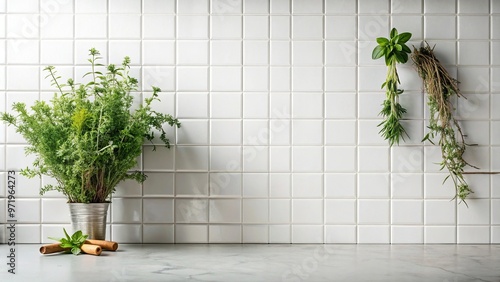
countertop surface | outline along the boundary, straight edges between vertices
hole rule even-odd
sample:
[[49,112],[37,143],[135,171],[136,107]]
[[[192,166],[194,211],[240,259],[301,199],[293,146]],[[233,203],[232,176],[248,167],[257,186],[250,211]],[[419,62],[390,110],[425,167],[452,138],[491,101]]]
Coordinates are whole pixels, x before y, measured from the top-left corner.
[[61,254],[43,255],[39,253],[40,245],[32,244],[16,245],[15,274],[8,273],[10,266],[5,263],[10,255],[10,246],[0,244],[0,281],[179,281],[368,281],[500,281],[500,245],[296,245],[224,244],[215,245],[197,244],[142,244],[121,244],[116,252],[103,251],[102,256]]

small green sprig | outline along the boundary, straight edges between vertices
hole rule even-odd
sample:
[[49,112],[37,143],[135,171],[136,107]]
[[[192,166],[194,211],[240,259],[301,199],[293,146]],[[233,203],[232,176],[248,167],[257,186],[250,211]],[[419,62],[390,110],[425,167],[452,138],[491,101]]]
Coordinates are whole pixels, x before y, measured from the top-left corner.
[[50,239],[61,242],[60,247],[70,249],[71,253],[75,255],[77,255],[81,253],[81,247],[85,242],[88,237],[88,235],[84,235],[80,230],[75,232],[72,236],[69,236],[65,229],[63,228],[64,233],[66,237],[67,238],[57,238],[49,237],[49,240]]
[[412,34],[408,32],[398,34],[397,28],[393,28],[390,33],[390,38],[380,37],[376,39],[378,44],[374,49],[372,53],[372,59],[378,59],[384,57],[388,69],[386,81],[382,84],[381,88],[385,88],[386,92],[386,100],[383,102],[380,114],[384,119],[378,126],[383,128],[379,132],[384,139],[389,141],[390,146],[397,144],[408,135],[404,128],[400,122],[407,110],[398,103],[398,96],[405,91],[397,88],[400,82],[396,67],[397,63],[406,63],[408,60],[408,54],[412,52],[405,43],[411,38]]

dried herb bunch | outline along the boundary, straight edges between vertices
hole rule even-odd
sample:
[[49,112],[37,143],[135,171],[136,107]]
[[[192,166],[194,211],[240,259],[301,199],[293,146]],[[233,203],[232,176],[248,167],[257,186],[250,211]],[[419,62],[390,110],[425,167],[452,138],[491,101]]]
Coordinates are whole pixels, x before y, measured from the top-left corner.
[[379,133],[384,139],[389,141],[389,145],[399,144],[400,139],[404,139],[404,135],[409,136],[400,122],[407,110],[399,103],[399,95],[405,91],[397,87],[400,82],[397,70],[397,63],[406,63],[408,60],[408,54],[412,52],[409,47],[405,44],[411,37],[411,33],[407,32],[398,34],[397,28],[393,28],[390,33],[390,38],[380,37],[376,39],[378,44],[374,49],[372,53],[372,59],[378,59],[384,57],[388,69],[386,77],[386,81],[382,84],[381,88],[385,88],[386,94],[386,100],[384,100],[380,114],[385,119],[377,126],[383,126]]
[[463,176],[464,170],[467,166],[477,168],[466,161],[463,156],[468,145],[465,141],[465,136],[458,122],[453,115],[454,108],[451,101],[452,96],[462,97],[458,85],[458,81],[452,77],[436,57],[431,46],[427,45],[416,50],[415,46],[411,57],[415,64],[419,75],[423,80],[425,89],[428,97],[428,105],[430,110],[429,131],[425,136],[422,141],[428,141],[434,144],[433,139],[437,136],[439,139],[439,144],[442,154],[441,170],[447,167],[449,174],[444,181],[452,179],[456,189],[456,195],[460,200],[464,201],[470,193],[473,193]]

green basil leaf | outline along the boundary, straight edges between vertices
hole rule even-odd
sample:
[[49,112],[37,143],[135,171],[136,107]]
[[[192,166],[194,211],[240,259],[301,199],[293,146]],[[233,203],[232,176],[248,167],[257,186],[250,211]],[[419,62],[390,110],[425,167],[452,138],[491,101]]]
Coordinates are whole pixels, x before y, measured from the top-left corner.
[[383,47],[379,45],[375,47],[372,53],[372,59],[378,59],[384,55],[385,51],[386,48]]
[[410,40],[410,39],[412,36],[412,34],[408,32],[404,32],[404,33],[399,34],[399,42],[401,43],[405,43]]
[[386,38],[382,37],[380,37],[376,39],[377,43],[381,45],[381,46],[385,46],[385,45],[389,44],[390,41]]
[[402,46],[399,44],[395,44],[395,47],[397,51],[402,51]]
[[71,250],[71,252],[75,255],[77,255],[81,253],[81,249],[77,247],[73,247]]
[[400,45],[402,46],[402,50],[407,53],[411,53],[411,51],[409,47],[405,44],[400,42],[401,43]]
[[390,37],[393,38],[398,35],[397,29],[395,28],[393,28],[390,33]]

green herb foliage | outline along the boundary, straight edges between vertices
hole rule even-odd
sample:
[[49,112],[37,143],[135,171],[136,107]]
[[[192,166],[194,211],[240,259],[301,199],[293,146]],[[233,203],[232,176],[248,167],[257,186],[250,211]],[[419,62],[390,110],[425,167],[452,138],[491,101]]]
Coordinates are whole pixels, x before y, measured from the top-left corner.
[[88,237],[88,235],[84,235],[80,230],[76,232],[70,237],[64,228],[63,229],[64,233],[66,237],[67,238],[55,238],[49,237],[49,240],[50,239],[61,242],[60,247],[69,249],[74,255],[77,255],[81,253],[81,247],[85,242]]
[[441,170],[447,167],[449,174],[445,179],[445,181],[450,178],[453,180],[456,190],[456,196],[463,202],[472,191],[463,176],[464,168],[468,166],[478,168],[468,163],[463,157],[466,149],[465,137],[459,124],[453,115],[454,108],[451,100],[453,96],[461,97],[460,91],[458,87],[458,81],[452,78],[436,57],[431,47],[427,45],[417,50],[415,47],[412,58],[417,68],[419,75],[423,80],[428,99],[428,105],[430,110],[429,131],[422,141],[428,141],[434,144],[433,139],[438,138],[442,154]]
[[61,191],[71,203],[93,203],[106,202],[119,182],[126,179],[132,179],[142,183],[147,177],[140,171],[130,172],[141,153],[144,140],[153,141],[156,135],[170,149],[170,143],[164,128],[164,124],[180,127],[179,121],[170,115],[157,112],[151,108],[154,101],[159,102],[158,96],[159,88],[153,87],[151,97],[145,98],[142,104],[133,109],[134,96],[130,93],[137,90],[138,81],[129,75],[130,59],[126,56],[121,66],[108,65],[105,72],[98,71],[105,67],[98,63],[101,54],[96,50],[91,48],[90,57],[91,71],[84,75],[90,77],[91,81],[85,84],[78,84],[69,78],[66,84],[61,84],[55,68],[51,66],[45,68],[52,83],[60,91],[54,95],[51,103],[36,101],[29,111],[25,103],[13,103],[13,110],[17,115],[3,113],[0,118],[10,125],[15,126],[31,146],[26,149],[27,154],[34,154],[36,158],[32,167],[21,170],[22,175],[29,177],[47,175],[57,179],[58,185],[45,185],[40,191],[41,195],[50,190]]
[[404,140],[404,135],[408,136],[400,121],[406,112],[399,102],[398,96],[405,91],[397,88],[400,82],[396,67],[397,63],[406,63],[408,60],[408,54],[412,52],[405,43],[412,37],[411,33],[407,32],[399,34],[395,27],[390,31],[390,38],[377,37],[377,44],[372,53],[372,59],[377,59],[384,57],[388,70],[386,80],[381,87],[386,89],[386,98],[382,105],[382,109],[380,113],[384,119],[378,126],[382,126],[380,133],[385,140],[388,140],[390,145],[399,144],[401,138]]

